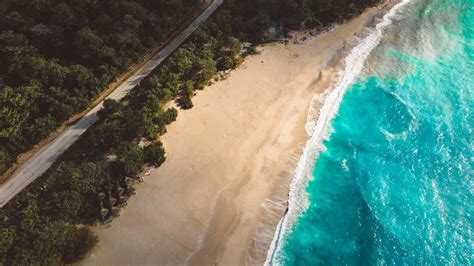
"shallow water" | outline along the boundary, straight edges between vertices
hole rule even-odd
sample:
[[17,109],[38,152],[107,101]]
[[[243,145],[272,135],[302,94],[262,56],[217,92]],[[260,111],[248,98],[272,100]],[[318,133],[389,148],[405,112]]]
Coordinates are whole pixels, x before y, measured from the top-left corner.
[[[356,265],[363,264],[459,264],[466,265],[473,264],[473,210],[474,196],[473,167],[474,161],[473,146],[474,63],[474,0],[414,0],[405,5],[392,20],[392,24],[385,28],[379,43],[366,60],[362,71],[345,91],[337,113],[329,123],[329,134],[322,144],[323,150],[312,149],[314,162],[306,165],[310,174],[302,177],[311,179],[305,185],[305,193],[294,191],[292,197],[305,199],[304,207],[288,225],[283,226],[267,263],[289,265],[342,264]],[[290,208],[299,208],[290,201]]]

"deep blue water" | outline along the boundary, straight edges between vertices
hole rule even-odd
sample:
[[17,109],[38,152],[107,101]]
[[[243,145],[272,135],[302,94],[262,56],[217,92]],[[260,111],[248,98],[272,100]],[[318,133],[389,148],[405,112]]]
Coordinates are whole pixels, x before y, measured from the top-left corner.
[[285,232],[272,262],[285,265],[315,265],[319,264],[352,265],[392,264],[425,265],[470,265],[474,263],[473,213],[474,199],[473,151],[474,59],[474,0],[419,0],[408,3],[384,32],[381,42],[371,53],[365,64],[363,71],[345,93],[337,114],[332,121],[330,135],[323,143],[325,149],[319,154],[312,170],[312,179],[306,187],[308,206],[298,217],[289,231]]

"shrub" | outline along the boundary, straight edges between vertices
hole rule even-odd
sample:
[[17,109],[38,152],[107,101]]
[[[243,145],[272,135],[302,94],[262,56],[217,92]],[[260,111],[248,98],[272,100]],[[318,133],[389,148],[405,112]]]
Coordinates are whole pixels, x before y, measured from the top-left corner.
[[152,164],[158,167],[159,166],[165,161],[165,152],[161,142],[157,142],[150,145],[144,148],[145,160],[146,163]]

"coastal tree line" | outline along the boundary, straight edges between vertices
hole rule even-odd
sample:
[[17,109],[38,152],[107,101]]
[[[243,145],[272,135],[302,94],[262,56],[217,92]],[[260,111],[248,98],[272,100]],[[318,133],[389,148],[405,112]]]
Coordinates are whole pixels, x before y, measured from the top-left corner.
[[[134,176],[142,170],[145,164],[159,166],[165,161],[165,151],[158,138],[166,132],[166,126],[177,119],[177,110],[173,107],[165,109],[165,104],[175,99],[179,108],[191,108],[194,91],[203,89],[219,70],[227,70],[239,64],[242,40],[257,43],[264,40],[262,33],[272,21],[285,19],[299,26],[324,26],[356,14],[373,1],[338,1],[228,0],[209,20],[202,24],[190,38],[121,102],[107,100],[99,114],[100,120],[79,139],[61,158],[54,166],[0,210],[0,264],[57,264],[74,262],[84,257],[97,243],[97,239],[86,226],[101,220],[98,195],[109,187],[117,184],[127,176]],[[18,64],[13,58],[29,51],[35,56],[55,67],[47,68],[30,68],[46,72],[36,73],[29,79],[14,71],[22,70],[24,66],[1,65],[0,84],[2,89],[0,98],[2,111],[0,118],[1,134],[0,158],[11,160],[11,143],[29,138],[36,138],[20,145],[31,145],[41,139],[34,134],[45,136],[60,123],[60,119],[54,123],[38,123],[49,130],[37,132],[35,121],[45,115],[56,120],[56,115],[81,103],[83,104],[60,118],[64,121],[68,116],[86,106],[99,91],[147,47],[154,44],[167,31],[159,27],[153,29],[154,40],[145,41],[153,36],[141,25],[172,25],[183,18],[178,14],[173,14],[173,10],[189,11],[195,1],[59,1],[12,1],[0,3],[0,13],[9,15],[15,7],[20,14],[32,9],[25,6],[35,2],[33,11],[45,3],[65,3],[73,10],[83,10],[91,5],[102,7],[93,13],[89,10],[76,13],[85,17],[87,28],[77,27],[71,40],[72,46],[76,40],[76,34],[88,36],[87,41],[81,42],[81,49],[89,49],[74,60],[66,57],[77,55],[60,55],[61,51],[49,51],[48,46],[42,47],[30,38],[31,28],[21,33],[2,28],[2,35],[24,35],[20,38],[22,45],[0,46],[0,58],[10,58],[9,64]],[[131,14],[133,19],[142,23],[134,35],[140,43],[133,53],[133,46],[115,47],[112,38],[127,38],[128,33],[119,28],[105,30],[97,28],[91,21],[98,19],[103,12],[113,19],[108,7],[118,3],[127,6],[117,18],[119,25],[123,23],[124,16],[130,15],[131,9],[141,6],[141,13],[137,15]],[[115,51],[114,58],[122,63],[115,65],[91,51],[99,52],[105,45]],[[68,74],[75,71],[82,73],[72,81],[80,81],[83,87],[70,83]],[[45,14],[35,10],[38,18],[29,18],[35,26]],[[117,69],[107,79],[103,78],[104,70]],[[45,101],[45,97],[56,97],[57,106]],[[28,57],[23,64],[29,65],[34,60]],[[91,31],[100,38],[91,37]],[[66,94],[76,95],[69,99]]]
[[28,150],[48,135],[71,116],[84,110],[99,93],[121,73],[148,50],[164,39],[184,21],[198,5],[199,0],[156,0],[152,1],[140,0],[95,0],[91,1],[77,0],[0,0],[0,175],[16,160],[17,155]]

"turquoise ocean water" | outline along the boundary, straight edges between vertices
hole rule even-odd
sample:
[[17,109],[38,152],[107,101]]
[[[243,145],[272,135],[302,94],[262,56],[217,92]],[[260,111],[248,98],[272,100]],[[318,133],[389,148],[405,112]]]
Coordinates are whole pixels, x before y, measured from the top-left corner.
[[474,119],[472,111],[474,103],[474,0],[412,0],[401,6],[380,35],[376,46],[371,47],[362,69],[345,89],[336,113],[329,120],[327,137],[319,144],[322,148],[308,151],[316,152],[304,178],[309,179],[300,190],[294,185],[287,216],[297,213],[295,217],[285,217],[268,256],[267,264],[300,265],[328,264],[333,265],[474,265],[473,211],[474,207],[474,137],[473,133]]

